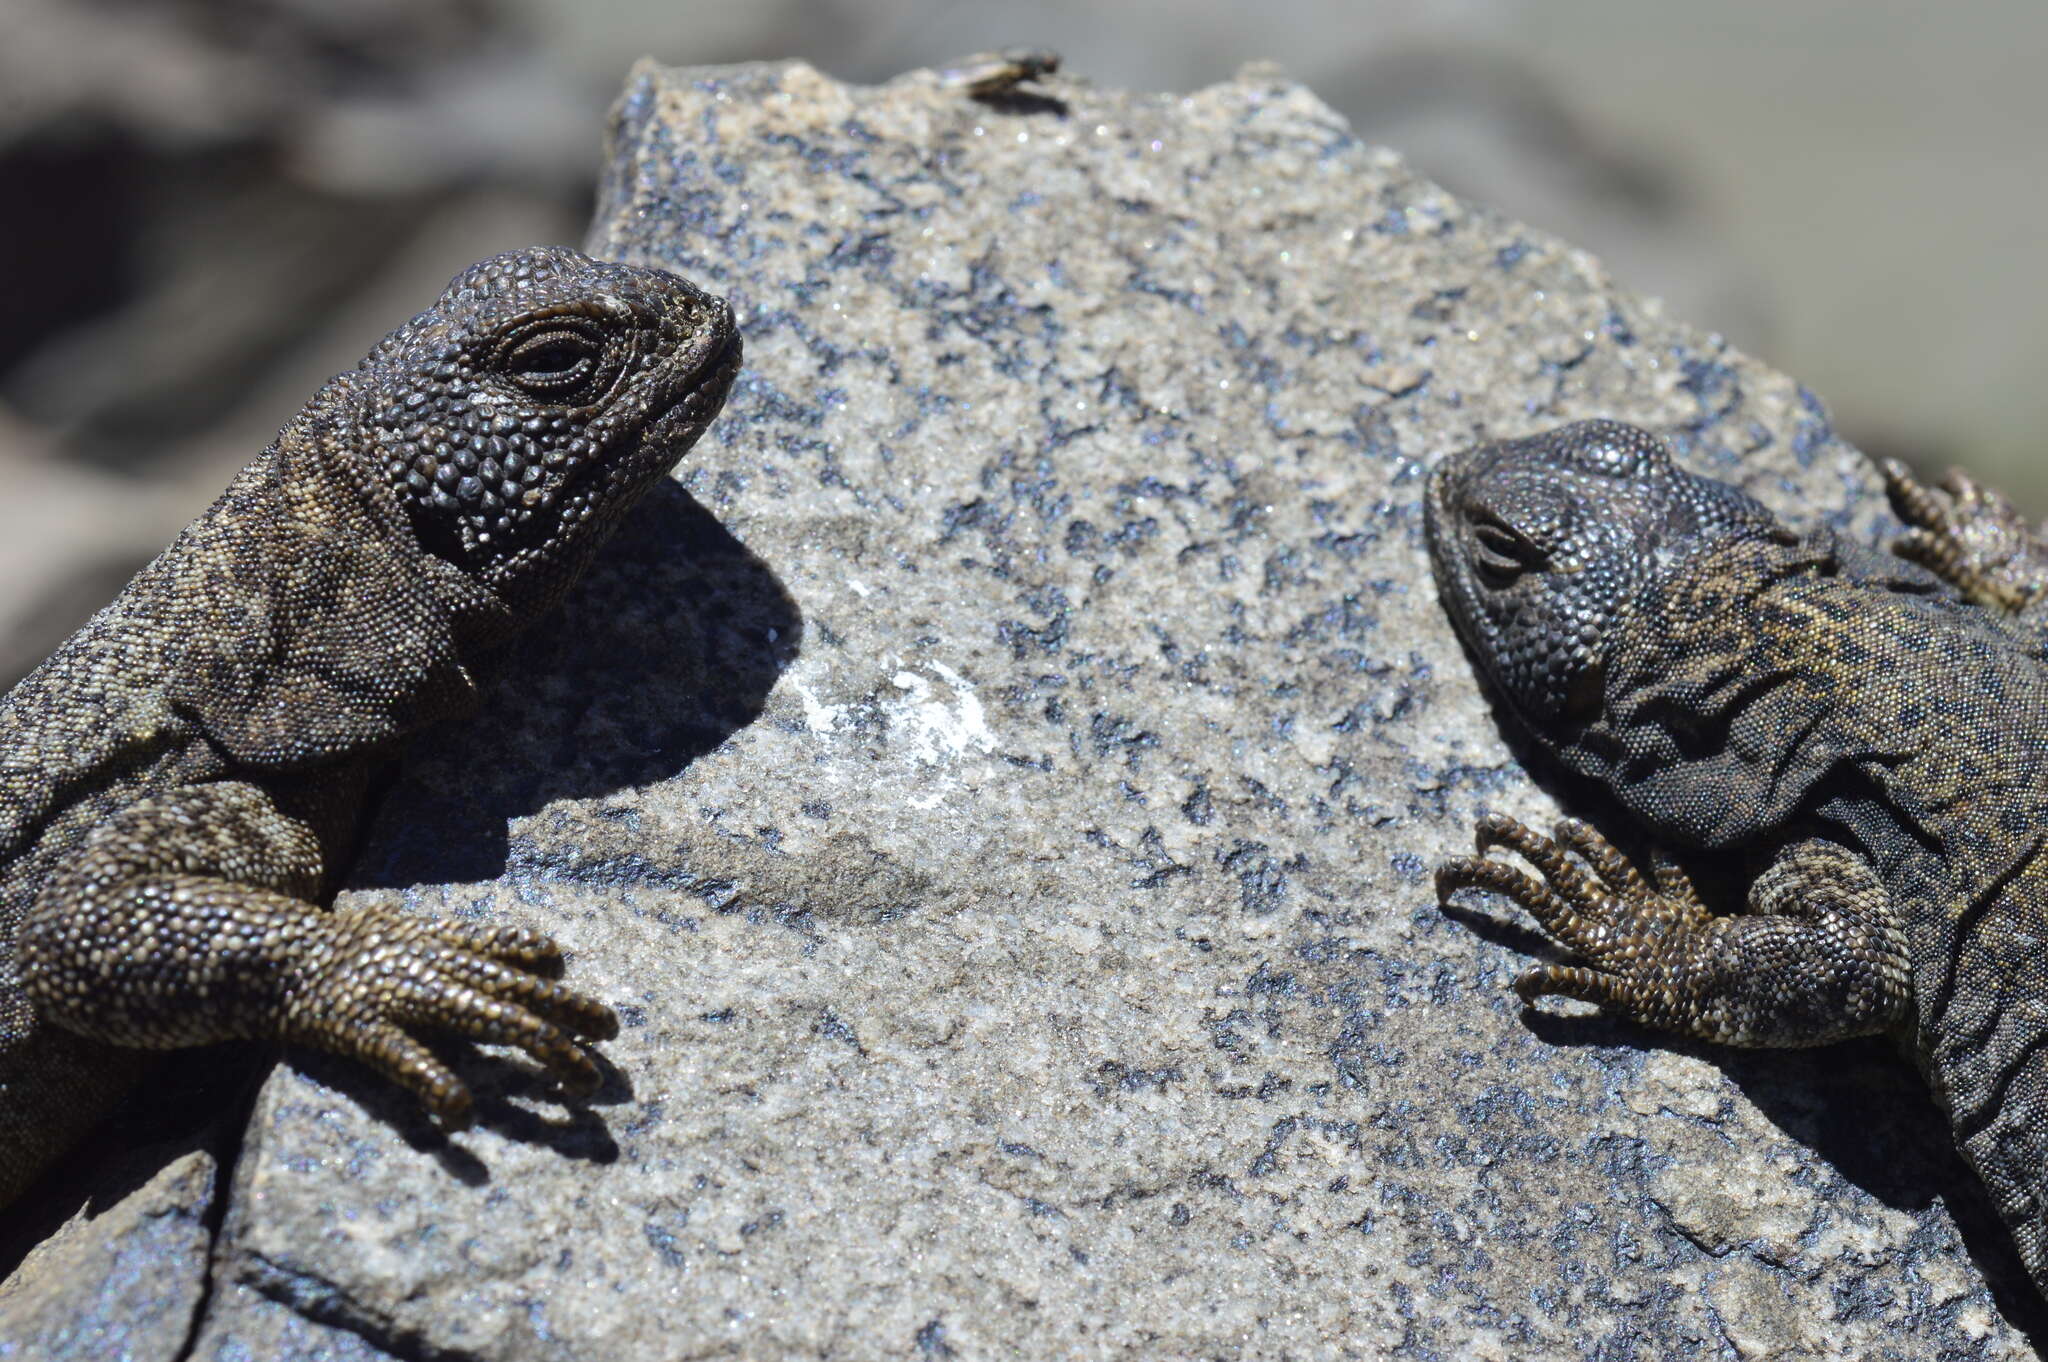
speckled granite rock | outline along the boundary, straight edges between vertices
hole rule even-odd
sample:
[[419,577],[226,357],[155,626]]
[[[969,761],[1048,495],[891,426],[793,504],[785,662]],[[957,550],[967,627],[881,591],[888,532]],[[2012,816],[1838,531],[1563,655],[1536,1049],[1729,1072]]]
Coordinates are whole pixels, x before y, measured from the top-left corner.
[[208,1152],[193,1150],[171,1159],[139,1188],[97,1213],[80,1213],[32,1251],[0,1287],[0,1358],[36,1362],[169,1362],[184,1356],[206,1285],[205,1267],[212,1237],[208,1217],[215,1202],[217,1166]]
[[593,249],[681,270],[735,300],[749,356],[726,416],[470,726],[435,736],[384,807],[353,893],[547,928],[574,950],[573,972],[627,1015],[599,1101],[565,1113],[511,1061],[461,1060],[484,1088],[479,1129],[445,1141],[359,1073],[307,1061],[273,1076],[238,1165],[194,1356],[718,1357],[2025,1357],[2040,1313],[1912,1074],[1876,1046],[1777,1056],[1694,1051],[1591,1018],[1528,1019],[1506,989],[1529,935],[1453,921],[1436,908],[1427,872],[1488,808],[1540,821],[1555,805],[1511,754],[1433,597],[1417,501],[1427,463],[1458,445],[1597,413],[1673,432],[1691,466],[1734,479],[1798,518],[1882,520],[1870,473],[1795,384],[1617,289],[1586,255],[1451,198],[1352,136],[1309,92],[1261,72],[1188,96],[1106,93],[1072,81],[988,105],[921,75],[861,90],[797,65],[636,73],[619,108]]

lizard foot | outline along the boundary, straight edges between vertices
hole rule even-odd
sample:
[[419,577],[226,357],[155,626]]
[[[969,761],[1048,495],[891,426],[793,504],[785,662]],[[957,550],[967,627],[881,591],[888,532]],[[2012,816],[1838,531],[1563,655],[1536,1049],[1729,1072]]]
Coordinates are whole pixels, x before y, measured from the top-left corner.
[[548,937],[515,927],[481,927],[416,919],[380,907],[343,909],[326,916],[333,927],[305,956],[285,999],[284,1038],[357,1059],[411,1091],[447,1126],[460,1129],[469,1123],[472,1098],[466,1086],[407,1031],[418,1026],[448,1031],[478,1042],[514,1046],[526,1052],[572,1093],[586,1094],[598,1088],[602,1075],[574,1038],[609,1040],[619,1031],[616,1013],[596,999],[535,972],[560,968],[560,951]]
[[[1662,1015],[1669,992],[1665,976],[1687,953],[1680,944],[1707,928],[1712,920],[1686,875],[1673,863],[1658,861],[1649,880],[1591,826],[1577,819],[1561,820],[1547,839],[1511,817],[1487,815],[1475,826],[1477,856],[1449,861],[1437,870],[1435,883],[1442,902],[1458,889],[1479,889],[1503,895],[1526,909],[1553,940],[1587,963],[1583,965],[1536,965],[1515,980],[1515,991],[1528,1004],[1546,995],[1560,995],[1607,1006],[1652,1025],[1678,1026],[1678,1018]],[[1496,846],[1512,851],[1540,871],[1542,880],[1486,854]]]
[[[1648,879],[1588,824],[1567,818],[1548,839],[1510,818],[1489,814],[1476,825],[1477,856],[1447,861],[1435,874],[1439,900],[1468,887],[1498,893],[1519,904],[1580,963],[1535,965],[1521,973],[1513,987],[1526,1004],[1554,995],[1591,1003],[1637,1022],[1723,1044],[1801,1047],[1890,1029],[1909,1014],[1911,993],[1905,943],[1882,883],[1868,863],[1844,848],[1819,841],[1795,844],[1752,884],[1747,913],[1721,916],[1708,911],[1680,867],[1659,859]],[[1540,879],[1486,854],[1496,846],[1512,851],[1537,869]]]
[[1977,604],[2016,614],[2048,591],[2048,546],[2003,495],[1974,481],[1959,470],[1950,470],[1938,490],[1922,485],[1898,460],[1885,460],[1880,467],[1893,508],[1909,528],[1891,547],[1896,554],[1929,569]]

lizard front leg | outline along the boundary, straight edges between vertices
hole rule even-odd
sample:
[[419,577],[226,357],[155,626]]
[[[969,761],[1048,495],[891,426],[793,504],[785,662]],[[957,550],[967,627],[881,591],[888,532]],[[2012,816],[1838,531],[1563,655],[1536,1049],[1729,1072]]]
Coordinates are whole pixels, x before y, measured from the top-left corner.
[[559,965],[559,951],[548,938],[517,928],[425,922],[375,906],[327,911],[313,902],[321,881],[321,847],[307,826],[281,812],[258,785],[227,781],[182,789],[135,804],[95,830],[74,859],[51,876],[23,923],[18,946],[25,993],[44,1019],[77,1033],[130,1047],[171,1048],[237,1038],[278,1038],[354,1057],[413,1092],[452,1127],[467,1124],[471,1100],[467,1088],[409,1032],[427,1026],[525,1050],[574,1092],[595,1090],[600,1073],[572,1037],[608,1039],[618,1031],[613,1011],[595,999],[534,972]]
[[[1846,850],[1818,841],[1792,846],[1751,888],[1748,913],[1720,917],[1707,911],[1681,870],[1661,864],[1649,881],[1591,827],[1576,820],[1563,820],[1550,840],[1508,817],[1487,816],[1476,825],[1477,856],[1449,861],[1435,875],[1440,900],[1467,888],[1501,893],[1530,911],[1548,935],[1584,963],[1532,966],[1514,984],[1525,1003],[1555,994],[1590,1002],[1637,1022],[1723,1044],[1754,1047],[1807,1046],[1891,1030],[1910,1016],[1910,976],[1904,939],[1884,887],[1869,864]],[[1494,846],[1511,850],[1537,868],[1542,880],[1486,855]]]
[[2048,543],[2001,494],[1978,483],[1959,470],[1950,470],[1938,490],[1919,483],[1900,461],[1886,459],[1880,467],[1893,508],[1909,528],[1892,546],[1894,552],[1929,569],[1972,602],[2035,626],[2048,626]]

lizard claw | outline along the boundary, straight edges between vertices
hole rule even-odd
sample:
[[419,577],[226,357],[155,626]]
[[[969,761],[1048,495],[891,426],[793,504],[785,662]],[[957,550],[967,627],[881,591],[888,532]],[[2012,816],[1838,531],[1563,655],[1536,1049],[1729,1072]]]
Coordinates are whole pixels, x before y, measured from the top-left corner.
[[[1578,819],[1561,820],[1549,839],[1511,818],[1488,814],[1475,827],[1478,856],[1448,860],[1435,874],[1440,903],[1461,888],[1501,893],[1527,910],[1547,935],[1581,963],[1532,966],[1515,980],[1516,993],[1530,1005],[1545,995],[1566,996],[1639,1014],[1674,940],[1699,932],[1712,920],[1687,877],[1673,862],[1659,860],[1650,880],[1591,826]],[[1496,847],[1509,850],[1537,869],[1540,879],[1486,854]]]
[[[1581,819],[1560,820],[1549,839],[1508,816],[1486,815],[1475,825],[1477,856],[1450,860],[1436,871],[1436,885],[1441,903],[1457,890],[1469,888],[1502,894],[1529,911],[1549,936],[1577,954],[1596,959],[1612,950],[1614,940],[1653,927],[1660,936],[1667,925],[1698,925],[1709,917],[1684,873],[1667,860],[1656,864],[1654,886],[1609,842]],[[1537,869],[1541,880],[1486,854],[1496,847],[1511,851]],[[1575,853],[1585,869],[1567,853]]]
[[372,907],[341,910],[331,915],[332,931],[308,956],[286,998],[285,1038],[358,1059],[413,1093],[445,1125],[456,1130],[469,1124],[472,1099],[466,1085],[409,1032],[419,1027],[448,1031],[479,1042],[520,1048],[553,1075],[567,1092],[586,1096],[601,1084],[601,1074],[577,1040],[609,1040],[619,1031],[616,1013],[596,999],[534,971],[560,967],[560,951],[550,938],[519,928],[429,922]]
[[2004,496],[1955,469],[1946,474],[1938,491],[1919,482],[1900,460],[1886,459],[1879,465],[1889,500],[1907,529],[1891,546],[1896,555],[1923,566],[1977,604],[2016,614],[2048,590],[2048,547]]

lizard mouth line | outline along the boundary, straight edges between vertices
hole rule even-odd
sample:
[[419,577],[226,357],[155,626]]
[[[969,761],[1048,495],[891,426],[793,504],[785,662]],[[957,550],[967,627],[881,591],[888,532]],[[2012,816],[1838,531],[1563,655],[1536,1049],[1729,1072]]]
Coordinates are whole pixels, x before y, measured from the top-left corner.
[[[689,435],[689,426],[706,424],[719,410],[742,362],[743,352],[741,333],[727,320],[713,346],[672,389],[667,400],[651,411],[640,439],[644,447],[651,436],[658,444]],[[672,429],[680,421],[684,430]],[[588,470],[578,469],[579,476]]]

